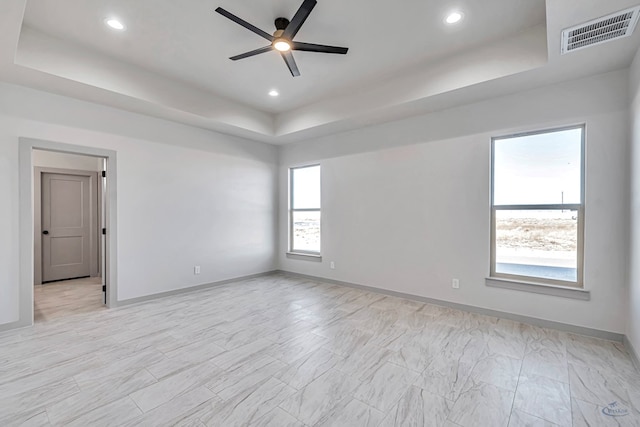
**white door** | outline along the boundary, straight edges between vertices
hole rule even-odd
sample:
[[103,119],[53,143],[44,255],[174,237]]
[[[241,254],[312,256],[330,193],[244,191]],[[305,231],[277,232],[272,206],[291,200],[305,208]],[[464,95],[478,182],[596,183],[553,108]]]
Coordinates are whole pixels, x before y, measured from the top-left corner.
[[90,276],[91,241],[90,236],[91,229],[90,216],[90,177],[64,174],[42,173],[42,237],[43,282]]

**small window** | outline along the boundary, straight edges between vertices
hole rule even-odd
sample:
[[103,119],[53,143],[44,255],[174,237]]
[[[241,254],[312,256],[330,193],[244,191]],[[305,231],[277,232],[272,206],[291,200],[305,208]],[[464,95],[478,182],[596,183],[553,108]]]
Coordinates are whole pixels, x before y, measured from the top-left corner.
[[492,138],[492,187],[491,276],[566,286],[582,287],[584,211],[584,126],[504,137]]
[[290,168],[290,196],[289,251],[296,253],[319,255],[321,247],[321,174],[320,165]]

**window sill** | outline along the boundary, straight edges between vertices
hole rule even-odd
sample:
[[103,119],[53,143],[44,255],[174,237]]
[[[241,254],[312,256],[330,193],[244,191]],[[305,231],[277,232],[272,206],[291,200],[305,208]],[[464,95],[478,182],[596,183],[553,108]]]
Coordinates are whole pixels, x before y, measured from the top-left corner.
[[541,294],[556,296],[573,299],[588,301],[590,300],[590,292],[583,289],[564,286],[551,285],[517,280],[493,277],[488,277],[484,280],[486,286],[527,292]]
[[322,256],[318,254],[305,253],[295,252],[287,252],[286,255],[287,258],[294,259],[310,261],[318,262],[322,262]]

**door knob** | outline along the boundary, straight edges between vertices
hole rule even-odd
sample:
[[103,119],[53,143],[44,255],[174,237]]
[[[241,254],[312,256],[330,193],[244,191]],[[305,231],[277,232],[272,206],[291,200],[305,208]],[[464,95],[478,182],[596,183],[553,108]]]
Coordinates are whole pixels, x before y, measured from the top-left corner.
[[43,232],[44,235],[48,235],[49,233],[49,231],[45,230]]

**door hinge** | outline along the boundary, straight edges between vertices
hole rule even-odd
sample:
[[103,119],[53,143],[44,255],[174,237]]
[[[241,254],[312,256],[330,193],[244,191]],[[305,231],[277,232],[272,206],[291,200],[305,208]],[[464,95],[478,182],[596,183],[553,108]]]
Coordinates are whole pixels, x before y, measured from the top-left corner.
[[102,292],[106,292],[106,285],[103,285],[102,288]]
[[106,178],[106,171],[102,171],[102,177],[105,178]]
[[102,228],[102,234],[105,235],[106,235],[106,228]]

